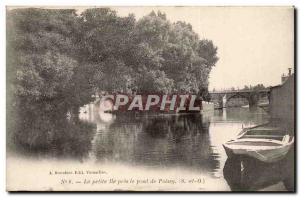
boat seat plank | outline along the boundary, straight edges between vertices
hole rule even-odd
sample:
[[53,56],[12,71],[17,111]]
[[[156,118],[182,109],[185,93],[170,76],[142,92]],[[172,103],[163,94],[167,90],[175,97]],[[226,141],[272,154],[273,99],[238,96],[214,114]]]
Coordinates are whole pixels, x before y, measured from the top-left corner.
[[251,135],[247,134],[242,137],[260,138],[281,138],[284,136],[280,135]]

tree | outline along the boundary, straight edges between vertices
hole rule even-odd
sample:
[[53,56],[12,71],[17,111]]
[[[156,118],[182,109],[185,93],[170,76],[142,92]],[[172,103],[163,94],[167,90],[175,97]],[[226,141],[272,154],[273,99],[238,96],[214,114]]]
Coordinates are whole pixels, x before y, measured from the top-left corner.
[[[205,99],[209,99],[208,88],[208,78],[211,70],[218,60],[217,49],[210,40],[200,39],[193,30],[191,25],[184,22],[171,23],[167,18],[166,14],[159,12],[153,12],[137,21],[132,13],[126,17],[121,17],[113,10],[106,8],[87,9],[78,16],[75,9],[41,9],[30,8],[11,10],[7,12],[7,100],[8,130],[13,131],[21,143],[31,146],[41,144],[39,140],[45,140],[50,143],[53,136],[60,136],[56,126],[51,127],[48,125],[67,124],[68,128],[73,128],[80,121],[66,122],[66,112],[78,113],[79,107],[93,101],[92,95],[100,91],[129,93],[132,89],[142,93],[173,93],[177,92],[197,94]],[[82,132],[78,128],[78,133]]]
[[135,25],[135,19],[133,15],[129,15],[128,17],[118,17],[115,11],[108,8],[98,8],[94,9],[88,9],[81,14],[81,42],[78,44],[80,48],[78,56],[78,60],[82,66],[83,70],[87,67],[92,70],[88,77],[96,92],[98,90],[115,91],[125,91],[132,82],[131,70],[132,52],[135,44],[131,42],[132,36],[131,34]]
[[190,93],[197,93],[201,94],[207,92],[208,84],[208,76],[212,68],[218,60],[217,55],[217,48],[213,45],[212,41],[206,40],[200,40],[197,35],[193,30],[191,25],[184,22],[180,22],[172,23],[168,21],[165,14],[152,12],[150,14],[144,17],[137,22],[135,33],[134,32],[136,43],[143,47],[140,53],[145,53],[144,55],[140,55],[137,57],[150,57],[148,58],[144,58],[140,61],[137,61],[142,65],[138,67],[146,67],[142,71],[158,70],[173,83],[172,87],[168,82],[167,90],[172,91]]
[[250,89],[246,84],[243,89],[244,90],[249,90]]
[[[83,139],[77,136],[82,135],[82,130],[87,134],[86,127],[80,131],[77,128],[77,124],[72,124],[66,120],[66,113],[71,110],[74,106],[79,106],[87,102],[90,98],[91,92],[81,97],[72,97],[82,93],[85,89],[86,80],[81,81],[82,86],[75,85],[78,76],[79,66],[76,56],[77,52],[76,41],[78,30],[78,17],[75,10],[55,10],[31,9],[16,9],[7,12],[7,99],[7,116],[10,117],[7,122],[8,139],[25,148],[32,150],[43,150],[50,149],[59,145],[60,141],[53,139],[61,135],[71,137],[75,143],[65,144],[60,147],[62,151],[69,148],[77,146],[75,141]],[[64,130],[61,125],[69,128]]]
[[72,39],[72,35],[75,29],[76,17],[75,10],[49,10],[31,9],[17,9],[8,12],[7,21],[7,72],[7,80],[10,87],[8,88],[11,98],[16,98],[13,103],[17,105],[32,106],[37,103],[45,103],[45,109],[52,110],[58,107],[62,112],[65,105],[63,102],[68,96],[68,87],[72,81],[74,70],[78,65],[76,60],[73,58],[74,54],[74,44]]
[[104,90],[112,92],[127,92],[133,89],[142,92],[171,92],[194,93],[199,94],[205,98],[208,94],[208,78],[211,70],[218,60],[217,49],[210,40],[201,40],[193,30],[191,25],[184,22],[171,23],[163,12],[152,12],[138,21],[131,15],[124,17],[119,17],[114,10],[107,8],[88,9],[78,16],[75,10],[45,10],[31,9],[17,9],[8,12],[7,34],[8,52],[8,83],[11,97],[16,98],[26,106],[33,105],[37,103],[48,103],[44,108],[49,110],[58,109],[65,112],[71,109],[76,111],[78,107],[91,101],[91,95],[100,90]]

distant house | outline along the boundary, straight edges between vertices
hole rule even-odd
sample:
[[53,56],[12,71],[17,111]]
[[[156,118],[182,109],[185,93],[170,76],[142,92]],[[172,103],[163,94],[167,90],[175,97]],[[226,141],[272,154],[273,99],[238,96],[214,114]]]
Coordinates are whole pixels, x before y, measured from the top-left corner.
[[290,75],[291,77],[291,71],[292,73],[291,68],[289,68],[288,71],[288,75],[285,75],[283,72],[281,79],[281,83],[283,84],[288,78],[289,80]]
[[295,80],[294,78],[294,74],[289,73],[289,75],[284,79],[282,84],[277,86],[271,87],[270,92],[270,113],[272,121],[287,129],[291,132],[294,132],[295,105],[294,84]]

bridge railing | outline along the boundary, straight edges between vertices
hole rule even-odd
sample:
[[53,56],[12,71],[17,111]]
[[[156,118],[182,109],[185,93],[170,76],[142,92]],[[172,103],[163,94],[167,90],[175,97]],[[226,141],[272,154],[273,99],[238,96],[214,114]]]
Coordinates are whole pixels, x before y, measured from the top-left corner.
[[210,94],[215,94],[228,93],[232,93],[247,92],[268,92],[271,90],[268,88],[264,89],[261,89],[257,90],[253,89],[245,90],[223,90],[213,91],[209,91]]

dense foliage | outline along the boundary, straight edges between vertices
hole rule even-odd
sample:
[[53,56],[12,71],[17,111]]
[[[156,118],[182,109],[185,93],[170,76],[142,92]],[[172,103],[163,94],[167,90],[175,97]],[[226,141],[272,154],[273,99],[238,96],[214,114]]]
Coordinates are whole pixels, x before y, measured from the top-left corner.
[[209,73],[217,61],[217,48],[213,45],[212,41],[199,39],[198,35],[194,32],[191,25],[184,22],[170,23],[165,14],[153,12],[137,21],[133,15],[125,17],[119,17],[114,10],[107,8],[89,9],[78,15],[75,10],[33,9],[19,9],[8,11],[7,20],[7,58],[8,90],[12,90],[8,95],[25,105],[41,103],[50,109],[56,108],[68,110],[75,106],[80,106],[90,101],[93,94],[98,91],[123,92],[127,93],[133,90],[140,92],[188,92],[198,93],[205,97],[207,92]]
[[[30,8],[26,9],[16,9],[7,11],[7,107],[7,128],[13,132],[8,132],[8,138],[11,134],[22,145],[34,149],[34,145],[51,143],[51,139],[56,139],[56,125],[60,122],[68,128],[75,128],[73,122],[70,126],[65,120],[67,112],[74,114],[78,113],[78,108],[94,99],[92,96],[101,91],[129,93],[136,91],[142,93],[152,92],[161,93],[179,92],[184,93],[195,93],[207,98],[208,79],[209,73],[217,61],[217,49],[210,40],[200,39],[193,30],[191,25],[184,22],[171,23],[162,12],[152,13],[136,21],[135,17],[131,14],[126,17],[121,17],[113,10],[106,8],[88,9],[79,14],[74,9],[41,9]],[[75,129],[71,136],[76,137]]]

